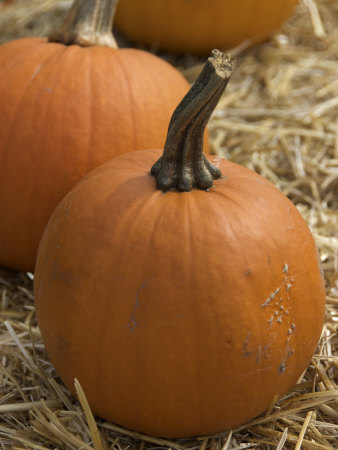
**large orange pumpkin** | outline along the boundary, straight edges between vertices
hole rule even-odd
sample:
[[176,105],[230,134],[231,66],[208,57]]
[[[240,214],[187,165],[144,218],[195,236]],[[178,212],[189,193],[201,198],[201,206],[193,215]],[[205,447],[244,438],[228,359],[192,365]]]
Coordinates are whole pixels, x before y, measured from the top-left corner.
[[0,265],[23,270],[33,270],[39,241],[47,221],[57,204],[76,182],[90,170],[111,158],[124,152],[144,148],[157,148],[164,144],[166,131],[170,117],[176,105],[189,88],[188,83],[177,70],[164,61],[149,53],[137,50],[112,48],[114,42],[111,32],[111,20],[114,2],[107,0],[85,1],[77,0],[60,32],[55,34],[51,39],[63,42],[50,42],[42,38],[29,38],[12,41],[0,47],[0,242]]
[[[277,395],[282,395],[293,386],[310,361],[322,329],[325,294],[315,245],[309,229],[296,208],[275,186],[254,172],[216,157],[205,157],[201,152],[202,129],[226,84],[231,64],[222,54],[214,53],[198,81],[176,111],[171,122],[163,156],[151,169],[161,190],[157,189],[149,170],[161,153],[158,149],[129,153],[118,157],[90,173],[65,197],[52,216],[40,244],[35,275],[36,313],[47,351],[59,374],[72,391],[74,377],[78,378],[95,413],[134,430],[167,437],[184,437],[218,432],[240,424],[265,410]],[[176,186],[187,193],[172,190]],[[192,185],[208,190],[191,189]]]
[[199,55],[206,55],[214,48],[231,48],[247,40],[254,44],[268,38],[290,15],[299,0],[174,0],[120,0],[117,10],[115,23],[117,27],[133,40],[149,45],[154,44],[165,50],[176,52],[189,52]]

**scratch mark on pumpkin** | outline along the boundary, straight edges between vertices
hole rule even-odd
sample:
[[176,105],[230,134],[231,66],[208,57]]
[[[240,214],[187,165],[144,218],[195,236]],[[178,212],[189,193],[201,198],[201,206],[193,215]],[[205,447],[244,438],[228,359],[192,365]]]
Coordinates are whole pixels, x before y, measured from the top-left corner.
[[251,334],[252,333],[248,332],[244,343],[242,349],[242,353],[245,358],[247,358],[251,356],[253,354],[251,353],[253,352],[249,351],[248,346],[250,340]]
[[140,290],[145,288],[145,285],[143,284],[137,289],[136,293],[136,297],[134,305],[131,313],[130,318],[127,325],[131,333],[137,328],[138,324],[138,322],[135,317],[136,311],[140,303],[140,297],[139,299]]
[[[292,278],[290,279],[286,274],[288,273],[289,269],[288,265],[284,264],[282,271],[283,271],[284,277],[283,281],[280,284],[269,296],[261,305],[262,308],[269,306],[271,302],[275,299],[276,295],[279,294],[279,301],[283,301],[283,295],[281,291],[282,288],[285,287],[285,292],[287,296],[287,299],[290,300],[288,293],[292,286],[293,279]],[[274,303],[275,306],[279,306],[279,302],[275,302],[277,303]]]
[[268,305],[270,302],[271,301],[269,297],[261,306],[261,307],[265,307],[268,306]]
[[286,368],[286,366],[284,362],[282,363],[281,364],[278,369],[278,374],[281,374],[285,372]]
[[284,373],[286,371],[287,367],[287,363],[289,359],[294,353],[294,349],[289,346],[287,346],[286,353],[285,357],[282,360],[278,368],[277,373],[280,375]]
[[[283,276],[281,283],[275,290],[270,291],[268,298],[261,306],[261,308],[272,308],[270,315],[267,319],[267,324],[270,330],[276,325],[279,326],[285,321],[287,328],[286,333],[283,326],[279,332],[285,333],[285,340],[290,351],[296,327],[294,320],[294,316],[291,301],[291,288],[293,287],[294,277],[290,273],[288,264],[285,263],[281,268]],[[293,352],[292,349],[281,361],[277,370],[278,374],[284,373],[287,368],[287,363],[288,359]],[[277,298],[274,297],[278,294]]]
[[32,75],[30,80],[33,80],[37,75],[40,71],[42,67],[42,66],[40,63],[36,68]]
[[267,345],[260,345],[257,350],[256,357],[256,362],[257,364],[264,359],[269,359],[271,352],[271,345],[269,344],[265,344]]

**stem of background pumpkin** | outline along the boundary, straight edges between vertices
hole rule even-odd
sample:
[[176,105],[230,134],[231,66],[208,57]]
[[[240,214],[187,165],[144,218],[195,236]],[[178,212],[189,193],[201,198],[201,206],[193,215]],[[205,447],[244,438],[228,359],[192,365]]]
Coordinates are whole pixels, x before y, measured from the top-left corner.
[[118,48],[112,32],[113,19],[118,0],[75,0],[64,22],[59,29],[49,35],[49,42],[59,42],[68,45],[76,44],[82,46],[94,46],[92,45],[107,46],[113,48]]
[[214,50],[193,86],[183,99],[174,112],[169,125],[167,137],[162,157],[156,162],[151,171],[155,177],[158,188],[164,191],[176,188],[181,191],[190,191],[193,186],[206,190],[212,186],[213,180],[221,177],[221,171],[210,163],[203,154],[203,137],[205,128],[231,76],[234,64],[229,55],[226,55],[218,50]]

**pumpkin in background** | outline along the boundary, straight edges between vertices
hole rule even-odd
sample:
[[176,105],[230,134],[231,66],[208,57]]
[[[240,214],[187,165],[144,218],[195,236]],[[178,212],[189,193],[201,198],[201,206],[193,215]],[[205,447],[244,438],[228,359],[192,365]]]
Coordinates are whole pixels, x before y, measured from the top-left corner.
[[215,51],[195,84],[173,114],[163,155],[152,168],[159,190],[148,170],[161,155],[160,150],[146,150],[122,155],[94,170],[75,186],[53,213],[40,244],[35,275],[36,313],[47,351],[59,375],[74,393],[74,377],[81,383],[94,413],[134,430],[172,438],[216,433],[240,424],[267,409],[275,396],[284,394],[293,386],[310,361],[320,335],[323,321],[325,294],[315,244],[309,229],[296,208],[275,186],[254,172],[216,157],[205,157],[201,151],[203,129],[230,77],[232,62],[221,53]]
[[11,5],[13,2],[13,0],[4,0],[0,1],[0,8],[2,7],[6,7]]
[[168,63],[149,53],[133,49],[117,49],[111,31],[111,24],[115,3],[109,0],[83,1],[77,0],[60,32],[52,35],[49,42],[43,38],[28,38],[15,40],[0,46],[0,212],[0,265],[15,269],[34,270],[38,244],[44,228],[56,205],[77,181],[90,170],[111,158],[126,151],[144,148],[157,148],[163,144],[170,117],[177,103],[188,90],[189,85],[182,75]]
[[130,38],[138,42],[149,45],[158,45],[161,49],[176,52],[187,52],[199,55],[206,55],[214,48],[231,48],[238,45],[247,40],[254,44],[264,40],[277,30],[290,15],[299,0],[158,0],[120,0],[117,10],[115,23],[117,27]]

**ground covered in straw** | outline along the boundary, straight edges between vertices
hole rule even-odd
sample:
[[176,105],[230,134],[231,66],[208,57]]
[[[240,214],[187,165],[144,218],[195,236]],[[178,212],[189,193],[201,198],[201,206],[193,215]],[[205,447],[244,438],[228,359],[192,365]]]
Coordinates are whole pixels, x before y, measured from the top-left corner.
[[[32,275],[0,270],[0,448],[27,449],[156,449],[161,448],[215,450],[252,448],[267,449],[325,449],[338,448],[338,335],[338,43],[338,2],[334,0],[303,0],[281,32],[269,42],[248,50],[245,44],[232,52],[237,55],[237,68],[228,88],[211,120],[209,127],[213,152],[257,171],[277,185],[295,204],[309,225],[319,249],[327,287],[327,302],[325,322],[321,339],[310,365],[291,392],[276,403],[262,416],[238,428],[215,436],[170,442],[134,433],[100,419],[94,420],[79,385],[77,401],[63,385],[47,357],[35,318]],[[0,42],[28,35],[46,35],[55,24],[59,23],[70,4],[69,1],[42,0],[18,1],[12,6],[0,7]],[[178,58],[162,54],[179,68],[192,82],[204,61],[191,57]]]

